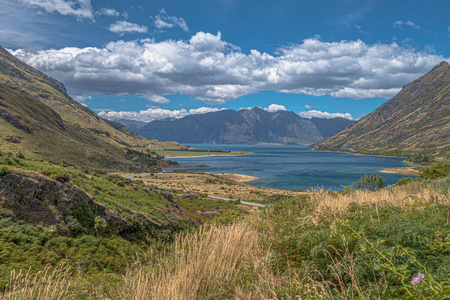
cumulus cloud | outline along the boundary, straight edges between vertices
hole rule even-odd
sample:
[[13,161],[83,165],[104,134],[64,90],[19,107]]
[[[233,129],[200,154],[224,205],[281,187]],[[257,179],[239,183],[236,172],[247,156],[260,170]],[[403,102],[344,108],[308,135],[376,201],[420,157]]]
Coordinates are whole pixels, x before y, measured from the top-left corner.
[[311,109],[312,107],[312,106],[307,104],[308,105],[303,106],[307,109]]
[[188,115],[188,113],[185,109],[177,110],[170,110],[158,108],[150,108],[146,110],[142,110],[138,112],[130,111],[102,111],[98,113],[99,116],[107,119],[114,120],[125,119],[141,121],[148,122],[159,119],[172,118],[181,118]]
[[409,20],[405,21],[401,21],[399,20],[395,22],[394,23],[394,28],[398,28],[403,29],[404,26],[408,26],[413,28],[416,29],[420,29],[420,26],[419,26],[413,22]]
[[304,40],[301,44],[292,45],[280,49],[273,55],[253,50],[248,53],[244,53],[222,39],[220,32],[215,35],[210,33],[199,32],[186,41],[178,41],[170,40],[158,42],[148,39],[143,40],[110,42],[103,48],[90,47],[84,48],[69,47],[57,50],[53,49],[36,51],[25,49],[21,49],[11,52],[18,58],[63,82],[72,95],[91,94],[100,93],[108,95],[129,94],[171,94],[178,93],[192,96],[212,104],[220,104],[238,97],[263,91],[274,91],[286,93],[320,96],[347,97],[356,99],[376,97],[391,98],[405,85],[421,76],[443,60],[450,60],[434,53],[419,52],[409,47],[402,47],[396,43],[369,45],[359,40],[353,41],[325,42],[316,38]]
[[238,109],[240,110],[238,111],[245,110],[250,110],[254,108],[252,107],[242,107]]
[[158,95],[153,95],[146,97],[148,101],[149,101],[162,104],[166,104],[170,103],[170,100],[162,96]]
[[180,17],[170,16],[168,15],[164,9],[162,9],[158,15],[154,17],[155,21],[154,24],[156,28],[161,29],[167,29],[175,27],[179,27],[180,28],[186,32],[189,32],[189,29],[184,19]]
[[264,108],[265,111],[272,112],[281,111],[285,111],[287,110],[285,106],[277,104],[272,104],[270,105],[266,108]]
[[120,16],[120,13],[114,9],[110,8],[105,8],[103,7],[97,11],[96,12],[97,15],[112,16],[116,17]]
[[308,110],[310,111],[299,112],[298,115],[304,118],[311,119],[312,117],[329,119],[339,117],[344,118],[350,120],[355,120],[351,114],[349,113],[334,113],[324,112],[316,110]]
[[86,104],[86,100],[89,99],[89,100],[93,98],[91,96],[77,95],[78,96],[73,96],[73,99],[81,104]]
[[189,110],[189,114],[203,114],[212,112],[216,112],[222,110],[226,110],[225,108],[219,109],[220,108],[210,107],[202,107],[195,109],[191,109]]
[[116,33],[122,36],[126,33],[146,33],[148,29],[146,26],[142,26],[138,24],[132,23],[125,21],[118,21],[110,25],[108,29],[112,32]]
[[94,17],[90,0],[74,0],[70,1],[60,0],[17,0],[23,3],[37,9],[42,10],[48,13],[58,13],[62,15],[71,15],[75,16],[80,19],[87,19],[94,20]]
[[181,118],[189,115],[198,114],[202,114],[211,112],[215,112],[221,110],[226,110],[222,109],[210,107],[202,107],[195,109],[190,109],[188,112],[186,109],[174,110],[162,109],[158,107],[151,107],[146,110],[142,110],[138,112],[128,111],[119,111],[107,110],[101,111],[97,114],[104,118],[112,120],[126,119],[133,120],[148,122],[155,120],[161,119],[172,118]]

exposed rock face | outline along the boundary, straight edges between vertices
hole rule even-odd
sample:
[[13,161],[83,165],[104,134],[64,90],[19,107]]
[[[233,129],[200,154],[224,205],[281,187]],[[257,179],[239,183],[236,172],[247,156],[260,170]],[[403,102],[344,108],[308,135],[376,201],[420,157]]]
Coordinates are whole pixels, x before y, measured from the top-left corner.
[[354,152],[366,154],[378,154],[406,156],[416,153],[450,154],[450,66],[447,62],[443,62],[422,77],[405,86],[397,95],[374,111],[354,124],[328,138],[311,145],[310,149]]
[[73,214],[75,210],[91,217],[100,216],[107,221],[109,227],[116,229],[119,234],[128,232],[138,222],[144,225],[158,229],[161,227],[152,222],[148,216],[142,213],[127,211],[127,214],[119,214],[94,201],[93,198],[81,189],[69,183],[62,183],[34,173],[25,173],[14,172],[0,177],[0,205],[13,211],[18,218],[42,228],[52,225],[56,225],[59,234],[71,236],[81,232],[85,229],[77,219],[77,214]]

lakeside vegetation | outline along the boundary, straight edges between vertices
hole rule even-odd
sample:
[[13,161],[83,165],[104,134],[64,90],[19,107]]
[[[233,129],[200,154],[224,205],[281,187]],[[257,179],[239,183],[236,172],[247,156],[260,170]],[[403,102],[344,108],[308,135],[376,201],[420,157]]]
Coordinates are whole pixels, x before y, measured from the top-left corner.
[[[79,222],[82,229],[78,234],[61,235],[50,225],[43,226],[23,221],[5,204],[7,200],[3,196],[0,223],[1,265],[0,284],[4,299],[231,299],[344,299],[445,299],[450,292],[450,236],[449,223],[450,187],[449,166],[443,162],[422,168],[422,175],[417,179],[405,180],[397,186],[369,189],[346,189],[343,193],[322,190],[305,193],[275,193],[271,190],[261,191],[258,196],[271,206],[265,209],[256,209],[251,215],[237,203],[206,200],[200,194],[194,195],[172,190],[169,194],[173,197],[170,202],[159,190],[145,184],[146,178],[128,179],[100,171],[27,160],[16,156],[2,154],[0,162],[0,175],[3,179],[14,174],[35,173],[68,185],[80,187],[94,196],[95,200],[131,220],[133,211],[142,212],[160,225],[150,230],[141,230],[142,222],[134,231],[120,232],[85,211],[78,211]],[[243,185],[215,175],[204,174],[215,184]],[[173,215],[167,208],[170,203],[178,205],[183,214]],[[412,281],[420,273],[425,277],[414,286]]]

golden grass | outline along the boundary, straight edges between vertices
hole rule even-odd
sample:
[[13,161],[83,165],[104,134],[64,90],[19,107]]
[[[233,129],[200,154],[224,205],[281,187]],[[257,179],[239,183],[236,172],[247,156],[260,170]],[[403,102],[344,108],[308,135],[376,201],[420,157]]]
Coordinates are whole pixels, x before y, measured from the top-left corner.
[[[150,251],[146,257],[137,258],[134,264],[129,267],[121,283],[107,294],[91,294],[90,299],[138,300],[143,299],[259,299],[278,299],[280,291],[288,291],[292,295],[302,295],[309,299],[329,299],[333,297],[340,299],[366,299],[361,290],[355,270],[355,259],[347,247],[337,254],[345,258],[345,264],[336,260],[330,265],[334,278],[333,282],[317,279],[318,272],[307,265],[302,268],[288,269],[288,273],[276,271],[268,258],[269,249],[263,248],[265,236],[270,234],[271,219],[257,213],[245,221],[241,221],[227,226],[204,226],[194,232],[177,236],[165,251]],[[440,191],[414,183],[408,185],[380,190],[376,192],[358,191],[345,195],[341,193],[322,191],[309,194],[314,204],[313,222],[320,223],[320,217],[332,218],[344,216],[352,203],[362,206],[371,205],[378,207],[395,206],[404,210],[419,209],[424,206],[450,203],[450,190]],[[11,282],[3,295],[3,299],[81,299],[75,291],[81,288],[80,282],[69,277],[70,269],[62,263],[53,272],[48,268],[32,276],[29,272],[12,273]],[[342,280],[344,273],[351,277],[351,282],[344,284]],[[263,233],[258,227],[264,222],[269,230]],[[373,294],[373,298],[380,298],[378,294]],[[343,235],[343,244],[348,245]],[[284,214],[295,213],[288,210]],[[266,213],[270,215],[270,208]]]
[[70,288],[72,284],[70,280],[70,268],[63,261],[52,271],[49,265],[41,271],[34,274],[32,274],[30,268],[27,272],[19,271],[20,272],[12,271],[11,274],[10,283],[2,296],[4,300],[27,300],[31,299],[38,300],[48,300],[73,299],[70,294]]
[[[189,193],[202,193],[231,199],[251,202],[254,201],[266,201],[268,197],[275,195],[283,196],[298,196],[310,193],[308,192],[285,190],[280,190],[256,186],[240,182],[240,176],[228,174],[198,173],[180,172],[166,172],[153,175],[146,173],[141,174],[133,179],[139,179],[148,184],[170,188],[184,190]],[[125,176],[136,175],[131,173],[122,173],[121,176]],[[245,179],[253,179],[248,177]]]
[[154,256],[150,253],[151,261],[148,265],[139,261],[134,266],[130,268],[124,278],[124,287],[117,291],[118,299],[211,299],[231,293],[239,282],[240,275],[252,269],[261,256],[260,239],[257,230],[246,223],[241,222],[233,225],[219,227],[213,226],[203,227],[197,232],[176,238],[171,250],[163,255]]
[[357,190],[350,194],[344,195],[344,194],[325,191],[321,191],[311,194],[311,200],[317,204],[316,211],[319,214],[325,213],[332,216],[344,216],[350,204],[356,204],[360,206],[369,205],[373,205],[376,207],[381,207],[392,206],[407,210],[415,206],[438,204],[450,204],[450,188],[446,193],[429,188],[422,188],[417,184],[408,184],[408,185],[382,189],[375,192],[366,190]]

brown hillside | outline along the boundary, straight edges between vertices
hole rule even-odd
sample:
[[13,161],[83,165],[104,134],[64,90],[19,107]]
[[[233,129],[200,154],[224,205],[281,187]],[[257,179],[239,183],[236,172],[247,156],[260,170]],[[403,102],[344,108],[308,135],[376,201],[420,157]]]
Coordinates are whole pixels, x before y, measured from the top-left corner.
[[345,151],[365,154],[386,155],[407,156],[417,153],[421,153],[441,155],[450,153],[450,65],[446,62],[442,62],[425,75],[405,86],[397,95],[374,111],[354,124],[326,139],[313,144],[310,148],[316,150]]

